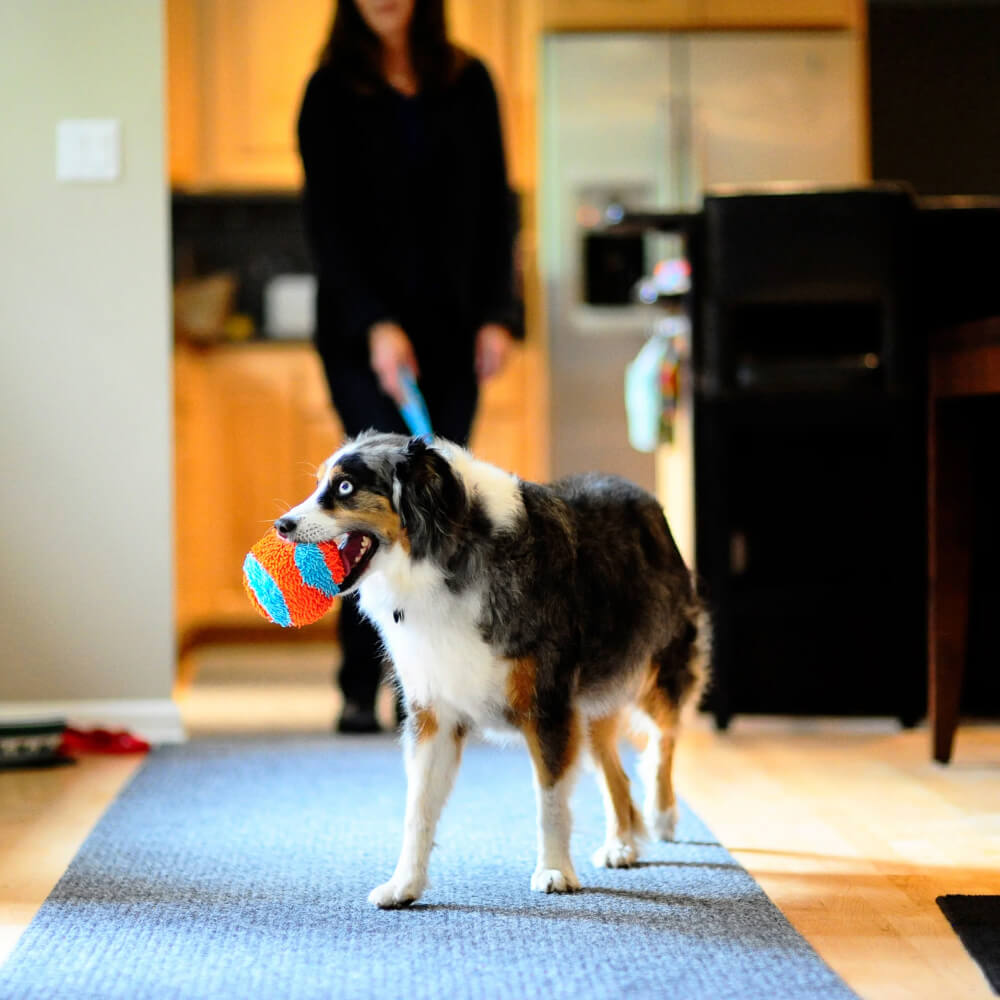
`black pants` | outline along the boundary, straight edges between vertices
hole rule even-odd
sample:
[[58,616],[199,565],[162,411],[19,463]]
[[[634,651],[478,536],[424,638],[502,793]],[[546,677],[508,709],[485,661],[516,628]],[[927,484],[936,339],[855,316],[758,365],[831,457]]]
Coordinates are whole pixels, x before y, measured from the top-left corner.
[[[366,365],[341,365],[337,358],[321,353],[333,403],[347,434],[352,436],[371,428],[386,432],[409,433],[394,402],[382,391],[372,370]],[[382,657],[377,632],[359,612],[356,594],[342,600],[339,630],[343,659],[338,681],[345,699],[364,709],[373,709],[382,670]],[[419,383],[426,402],[434,433],[463,445],[467,444],[478,399],[478,385],[471,365],[460,373],[431,365],[423,358],[419,358],[422,374]]]

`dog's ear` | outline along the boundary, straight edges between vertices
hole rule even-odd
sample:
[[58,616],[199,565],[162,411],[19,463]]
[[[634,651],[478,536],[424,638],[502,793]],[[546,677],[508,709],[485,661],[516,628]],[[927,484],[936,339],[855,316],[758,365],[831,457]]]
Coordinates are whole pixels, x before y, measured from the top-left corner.
[[429,448],[421,438],[411,438],[395,468],[396,487],[394,497],[403,526],[409,537],[413,558],[421,558],[433,555],[446,559],[458,545],[458,529],[468,512],[468,498],[463,484],[445,457],[433,448]]

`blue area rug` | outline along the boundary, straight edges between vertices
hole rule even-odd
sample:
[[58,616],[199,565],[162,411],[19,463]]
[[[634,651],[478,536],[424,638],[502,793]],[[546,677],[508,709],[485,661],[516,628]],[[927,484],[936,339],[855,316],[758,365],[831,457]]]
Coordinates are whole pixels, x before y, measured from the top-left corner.
[[600,795],[591,774],[583,772],[574,799],[574,859],[585,888],[577,894],[545,896],[528,891],[535,846],[534,796],[526,751],[470,745],[439,829],[428,892],[411,910],[377,911],[366,902],[367,891],[391,875],[399,845],[405,786],[400,750],[389,738],[314,738],[196,743],[156,750],[102,818],[0,972],[2,1000],[161,1000],[356,998],[658,998],[763,1000],[854,997],[697,818],[684,809],[677,843],[651,845],[641,868],[595,871],[587,860],[604,832]]

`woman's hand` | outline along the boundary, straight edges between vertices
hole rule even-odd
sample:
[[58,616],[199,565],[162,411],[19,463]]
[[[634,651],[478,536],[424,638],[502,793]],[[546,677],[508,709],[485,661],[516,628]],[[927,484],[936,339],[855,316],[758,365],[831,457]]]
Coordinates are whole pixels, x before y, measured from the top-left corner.
[[386,321],[374,324],[369,331],[370,366],[375,373],[382,390],[398,404],[402,402],[403,392],[399,379],[399,370],[401,366],[409,369],[416,376],[420,374],[413,346],[405,332],[397,323]]
[[507,328],[498,324],[490,323],[484,325],[478,330],[476,338],[475,365],[477,376],[480,382],[487,380],[501,373],[507,364],[513,349],[513,337]]

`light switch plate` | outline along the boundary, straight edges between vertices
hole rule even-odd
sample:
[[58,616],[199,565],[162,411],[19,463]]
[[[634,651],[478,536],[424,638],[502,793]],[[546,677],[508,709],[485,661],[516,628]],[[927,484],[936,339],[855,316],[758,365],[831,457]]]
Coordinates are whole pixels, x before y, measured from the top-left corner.
[[58,181],[110,182],[119,178],[121,170],[120,122],[116,119],[70,119],[59,121],[56,128],[56,175]]

